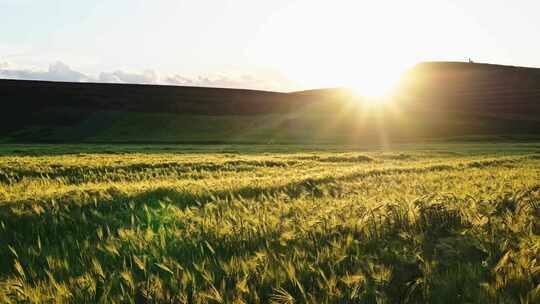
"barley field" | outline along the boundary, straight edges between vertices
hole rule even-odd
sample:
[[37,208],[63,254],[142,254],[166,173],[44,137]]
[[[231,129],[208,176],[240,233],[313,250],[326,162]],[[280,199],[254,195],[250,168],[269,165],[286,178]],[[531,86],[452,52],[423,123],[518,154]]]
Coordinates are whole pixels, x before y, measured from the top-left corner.
[[243,147],[237,146],[103,146],[96,145],[50,146],[5,145],[0,147],[0,303],[540,303],[540,143],[455,143],[403,146],[385,150],[306,146]]

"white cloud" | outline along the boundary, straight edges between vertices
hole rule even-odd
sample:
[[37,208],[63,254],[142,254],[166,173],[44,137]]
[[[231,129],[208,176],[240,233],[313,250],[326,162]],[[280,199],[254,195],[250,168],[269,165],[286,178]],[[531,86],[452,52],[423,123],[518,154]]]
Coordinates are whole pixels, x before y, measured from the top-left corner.
[[215,74],[201,75],[191,77],[177,74],[169,76],[165,79],[167,83],[174,85],[195,86],[230,88],[242,88],[268,90],[274,90],[281,91],[290,89],[290,83],[286,78],[268,77],[259,77],[253,74],[231,73],[213,73]]
[[61,62],[57,62],[50,65],[47,71],[34,70],[34,69],[12,67],[7,63],[0,65],[0,77],[4,78],[13,79],[42,80],[55,81],[63,81],[78,82],[91,81],[92,78],[84,74],[71,69],[67,64]]
[[192,78],[179,75],[173,75],[168,77],[167,76],[166,82],[174,85],[191,86],[195,85],[196,84]]
[[51,80],[65,80],[77,82],[80,81],[89,81],[90,77],[87,76],[70,68],[67,64],[61,62],[57,62],[54,64],[50,64],[48,72],[44,75]]
[[41,70],[33,68],[18,66],[5,62],[0,62],[0,78],[30,80],[64,81],[75,82],[129,83],[140,84],[158,84],[169,85],[190,86],[255,89],[284,91],[291,88],[291,83],[286,78],[273,74],[258,76],[252,74],[242,73],[216,73],[203,75],[189,76],[179,74],[165,75],[161,75],[152,70],[148,70],[141,72],[130,72],[119,70],[111,72],[101,72],[96,76],[83,73],[73,69],[68,65],[59,61],[49,66],[47,70]]
[[118,70],[111,73],[101,72],[98,78],[98,82],[113,83],[124,83],[147,84],[159,84],[159,78],[155,71],[149,70],[145,71],[142,73],[131,73]]

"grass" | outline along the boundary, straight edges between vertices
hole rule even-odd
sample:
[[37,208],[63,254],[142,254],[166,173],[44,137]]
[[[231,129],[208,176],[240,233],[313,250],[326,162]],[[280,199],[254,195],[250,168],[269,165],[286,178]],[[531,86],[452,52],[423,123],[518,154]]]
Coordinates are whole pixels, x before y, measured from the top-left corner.
[[334,146],[227,146],[10,145],[0,146],[0,302],[119,303],[517,303],[539,303],[540,293],[540,144],[530,143],[428,143],[412,146],[403,145],[387,151]]
[[473,113],[454,111],[436,112],[430,108],[422,111],[390,103],[384,107],[375,109],[365,108],[360,103],[349,102],[335,105],[331,108],[326,104],[314,103],[290,113],[247,115],[206,115],[163,113],[150,113],[111,111],[100,111],[90,114],[86,118],[70,124],[60,125],[37,124],[23,127],[5,134],[0,131],[0,141],[12,143],[86,143],[137,144],[145,143],[162,144],[305,144],[339,144],[343,145],[358,144],[380,144],[386,142],[414,142],[437,139],[462,141],[471,138],[477,141],[489,137],[501,139],[514,139],[538,141],[540,124],[536,116],[530,119],[519,117],[500,115],[490,115],[480,112]]

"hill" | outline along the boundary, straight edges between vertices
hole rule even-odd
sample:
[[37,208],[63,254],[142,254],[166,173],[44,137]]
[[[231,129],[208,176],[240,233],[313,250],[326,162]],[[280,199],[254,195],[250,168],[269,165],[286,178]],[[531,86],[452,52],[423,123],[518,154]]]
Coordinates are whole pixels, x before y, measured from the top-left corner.
[[418,65],[404,73],[397,93],[401,106],[408,111],[409,115],[421,120],[433,120],[440,121],[433,126],[439,128],[447,128],[447,131],[439,130],[434,133],[451,135],[456,134],[500,134],[540,134],[540,69],[499,65],[455,62],[426,62]]
[[432,105],[442,106],[446,109],[469,111],[484,111],[492,113],[508,113],[521,114],[525,116],[530,116],[532,111],[538,115],[540,108],[540,69],[486,64],[476,64],[452,62],[426,62],[418,65],[407,72],[403,78],[401,90],[409,95],[414,101]]
[[9,80],[0,80],[0,92],[4,116],[0,124],[0,136],[8,141],[23,142],[186,142],[194,143],[225,142],[245,143],[358,142],[383,142],[471,136],[540,136],[540,69],[497,65],[450,62],[425,62],[417,65],[405,73],[390,102],[376,109],[355,95],[349,90],[336,88],[287,93],[232,89],[122,84],[76,83]]

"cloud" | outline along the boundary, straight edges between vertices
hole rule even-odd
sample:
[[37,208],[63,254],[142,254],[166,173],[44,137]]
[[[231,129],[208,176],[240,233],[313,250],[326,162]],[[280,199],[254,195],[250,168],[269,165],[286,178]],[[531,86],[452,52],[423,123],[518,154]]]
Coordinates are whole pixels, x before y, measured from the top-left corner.
[[176,75],[170,76],[165,80],[168,82],[175,85],[190,85],[212,87],[221,87],[225,88],[236,87],[253,87],[253,84],[260,85],[259,81],[251,79],[248,81],[241,81],[244,79],[244,75],[239,76],[235,75],[227,75],[216,73],[217,74],[203,75],[193,77],[189,77],[181,75]]
[[282,77],[274,77],[267,75],[261,77],[251,74],[225,73],[213,73],[215,74],[202,75],[191,77],[177,74],[166,77],[166,82],[173,85],[192,86],[214,87],[229,88],[242,88],[268,90],[286,90],[290,88],[291,82]]
[[32,80],[83,82],[122,83],[145,84],[154,84],[188,86],[255,89],[284,91],[291,89],[291,82],[280,75],[272,74],[265,74],[257,75],[245,73],[219,73],[191,76],[179,74],[160,74],[152,70],[148,70],[141,72],[130,72],[119,70],[111,72],[101,72],[96,76],[91,75],[80,72],[73,69],[68,65],[59,61],[49,66],[47,70],[40,70],[32,68],[16,66],[7,62],[0,62],[0,78]]
[[67,64],[61,62],[57,62],[50,65],[47,71],[42,71],[30,69],[18,68],[12,68],[8,63],[0,64],[0,77],[4,78],[15,79],[40,80],[55,81],[85,82],[92,81],[92,78],[84,74],[71,69]]
[[72,70],[68,65],[61,62],[57,62],[49,66],[49,71],[44,75],[50,79],[48,80],[59,80],[76,81],[74,82],[81,81],[89,81],[90,77],[87,76],[82,73]]
[[171,84],[174,85],[191,86],[196,84],[192,78],[179,75],[173,75],[168,77],[167,76],[166,82]]
[[159,78],[155,71],[149,70],[145,71],[142,73],[130,73],[118,70],[117,71],[110,73],[105,72],[101,72],[98,78],[98,82],[113,83],[124,83],[147,84],[159,84]]

